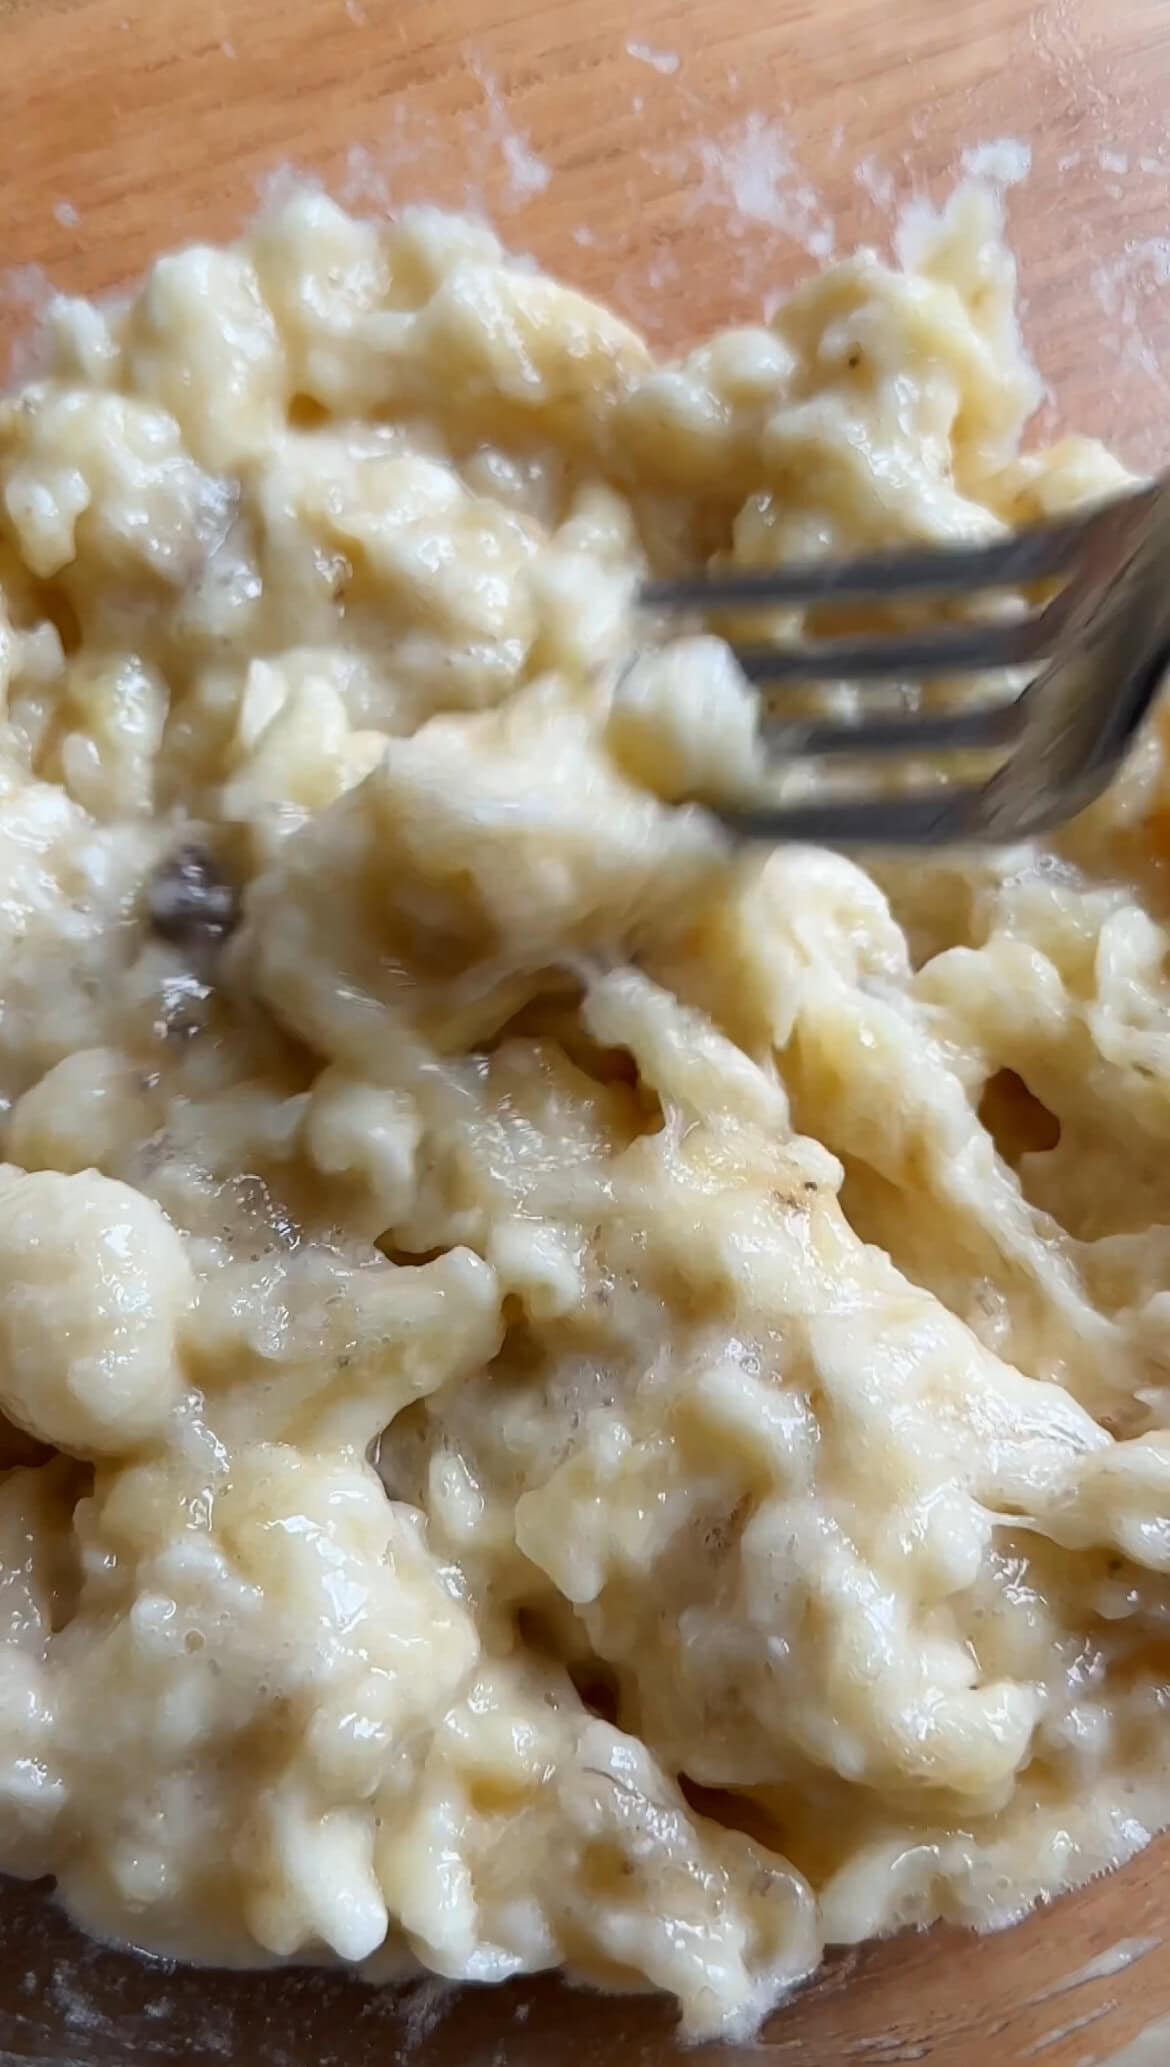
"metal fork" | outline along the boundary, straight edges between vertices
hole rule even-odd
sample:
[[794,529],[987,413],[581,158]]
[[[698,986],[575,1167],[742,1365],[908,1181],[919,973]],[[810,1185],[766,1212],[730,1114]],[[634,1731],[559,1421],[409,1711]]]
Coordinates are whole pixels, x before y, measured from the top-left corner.
[[1170,664],[1170,484],[1160,481],[1061,520],[1044,523],[986,545],[903,550],[861,558],[648,582],[640,593],[645,606],[670,613],[969,596],[1061,581],[1052,599],[1025,614],[984,624],[946,623],[913,633],[731,646],[745,674],[764,689],[833,680],[877,681],[974,673],[1045,662],[1020,694],[955,712],[808,720],[770,709],[761,721],[761,736],[776,756],[876,756],[1000,752],[999,766],[982,782],[934,782],[922,789],[875,791],[874,786],[818,801],[730,806],[719,813],[740,837],[848,844],[927,845],[1012,842],[1052,828],[1079,812],[1105,789],[1118,770]]

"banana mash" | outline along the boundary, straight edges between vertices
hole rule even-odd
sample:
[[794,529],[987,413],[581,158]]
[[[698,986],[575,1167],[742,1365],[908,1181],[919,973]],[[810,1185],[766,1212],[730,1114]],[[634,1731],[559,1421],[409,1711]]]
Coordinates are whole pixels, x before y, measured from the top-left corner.
[[942,1916],[986,1928],[1135,1851],[1170,1812],[1170,775],[1157,721],[1114,793],[1051,845],[874,867],[821,850],[734,848],[705,807],[757,767],[754,700],[718,636],[648,628],[634,606],[643,575],[995,534],[1112,491],[1127,477],[1089,440],[1019,451],[1038,386],[1016,338],[1013,273],[988,196],[962,191],[896,271],[865,252],[808,283],[766,327],[736,329],[670,366],[606,310],[505,254],[486,229],[424,209],[373,225],[301,190],[234,246],[166,257],[123,309],[54,303],[38,376],[0,404],[0,1563],[0,1868],[55,1878],[68,1909],[95,1933],[205,1960],[343,1959],[376,1978],[426,1968],[484,1982],[558,1964],[595,1983],[672,1991],[689,2035],[744,2034],[835,1945]]

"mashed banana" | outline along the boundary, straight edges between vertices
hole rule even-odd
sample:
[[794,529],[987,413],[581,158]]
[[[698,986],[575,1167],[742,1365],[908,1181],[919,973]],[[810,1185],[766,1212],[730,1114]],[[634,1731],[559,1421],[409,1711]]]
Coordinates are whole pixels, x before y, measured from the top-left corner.
[[301,192],[233,248],[167,257],[124,310],[55,305],[43,375],[0,405],[0,1403],[10,1423],[0,1501],[0,1867],[56,1877],[68,1907],[94,1931],[208,1959],[327,1958],[486,1980],[559,1964],[598,1982],[673,1990],[690,2034],[743,2033],[834,1944],[945,1915],[987,1928],[1138,1848],[1170,1811],[1170,779],[1157,724],[1112,796],[1052,846],[870,869],[821,850],[733,850],[701,805],[754,770],[754,705],[719,638],[680,637],[631,668],[638,578],[722,558],[747,567],[913,539],[977,539],[1110,491],[1126,477],[1089,441],[1018,455],[1037,385],[1015,339],[1012,271],[987,197],[961,194],[902,272],[865,253],[805,286],[766,328],[736,330],[667,368],[615,316],[504,255],[487,230],[424,210],[375,226]]

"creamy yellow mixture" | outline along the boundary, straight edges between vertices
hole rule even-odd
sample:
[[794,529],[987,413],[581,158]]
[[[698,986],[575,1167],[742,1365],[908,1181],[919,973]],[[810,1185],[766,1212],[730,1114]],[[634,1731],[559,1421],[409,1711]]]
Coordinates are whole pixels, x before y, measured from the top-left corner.
[[1015,339],[1012,272],[987,198],[961,194],[903,273],[865,253],[808,284],[776,316],[663,367],[617,318],[503,253],[487,230],[426,211],[370,225],[302,192],[234,247],[165,258],[125,310],[55,306],[43,375],[0,407],[0,1401],[8,1422],[0,1506],[0,1867],[56,1877],[68,1907],[95,1931],[209,1959],[329,1958],[485,1980],[564,1963],[579,1977],[673,1991],[690,2034],[743,2033],[834,1944],[942,1915],[988,1927],[1137,1848],[1170,1814],[1170,781],[1157,725],[1112,796],[1052,847],[869,867],[826,851],[734,849],[702,806],[753,768],[753,702],[720,639],[647,626],[634,607],[640,576],[930,539],[977,539],[1110,491],[1125,477],[1094,443],[1017,454],[1037,386]]

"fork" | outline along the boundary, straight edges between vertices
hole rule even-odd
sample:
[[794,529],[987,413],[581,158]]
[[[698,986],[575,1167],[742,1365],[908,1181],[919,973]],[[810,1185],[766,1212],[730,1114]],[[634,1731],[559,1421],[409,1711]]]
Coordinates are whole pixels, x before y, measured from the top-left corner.
[[876,757],[995,752],[999,763],[983,781],[940,780],[902,793],[861,784],[825,800],[723,807],[718,813],[733,833],[745,838],[902,846],[1014,842],[1060,825],[1102,794],[1118,770],[1170,664],[1170,479],[988,543],[885,552],[858,558],[645,582],[642,605],[668,614],[933,597],[960,599],[1038,584],[1062,584],[1046,603],[1023,614],[983,624],[955,623],[903,634],[731,645],[743,673],[764,691],[823,681],[904,681],[915,676],[962,675],[1043,663],[1021,692],[959,711],[807,720],[768,708],[760,735],[775,757]]

